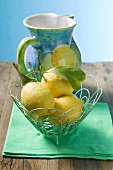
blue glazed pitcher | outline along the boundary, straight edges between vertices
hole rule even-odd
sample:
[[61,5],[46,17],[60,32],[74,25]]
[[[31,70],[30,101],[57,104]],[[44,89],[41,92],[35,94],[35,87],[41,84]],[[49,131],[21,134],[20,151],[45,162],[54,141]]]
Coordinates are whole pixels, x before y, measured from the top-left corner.
[[38,14],[30,16],[24,19],[23,24],[29,29],[30,33],[31,36],[29,37],[24,38],[20,43],[17,50],[17,61],[21,68],[24,74],[28,74],[31,69],[31,68],[28,63],[29,61],[36,70],[38,69],[38,60],[37,55],[38,57],[38,52],[40,49],[40,59],[41,63],[45,70],[47,70],[57,65],[75,65],[78,67],[82,66],[81,65],[81,55],[76,43],[73,37],[73,30],[76,24],[76,21],[72,18],[75,18],[71,15],[59,15],[52,13],[47,13],[43,14]]

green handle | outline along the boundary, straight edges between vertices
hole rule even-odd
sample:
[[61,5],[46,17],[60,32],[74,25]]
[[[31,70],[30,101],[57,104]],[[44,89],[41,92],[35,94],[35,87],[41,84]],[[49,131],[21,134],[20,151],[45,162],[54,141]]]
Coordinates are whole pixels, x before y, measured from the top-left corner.
[[32,45],[36,45],[37,44],[37,40],[35,38],[29,37],[27,37],[23,39],[20,43],[17,50],[17,61],[20,66],[21,70],[25,75],[29,73],[28,72],[25,66],[24,60],[25,52],[27,47],[32,44]]

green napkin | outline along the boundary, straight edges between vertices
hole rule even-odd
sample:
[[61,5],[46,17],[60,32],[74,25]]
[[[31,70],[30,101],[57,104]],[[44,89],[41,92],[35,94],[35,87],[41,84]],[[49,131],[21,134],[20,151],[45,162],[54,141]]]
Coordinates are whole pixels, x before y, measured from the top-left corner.
[[112,122],[108,106],[106,103],[97,103],[91,112],[76,129],[69,134],[59,137],[59,144],[57,147],[56,142],[56,138],[54,137],[47,137],[39,132],[34,127],[24,116],[20,111],[14,103],[13,107],[11,117],[8,130],[6,139],[2,155],[4,156],[17,157],[21,157],[44,158],[56,158],[71,157],[84,158],[109,159],[113,160],[113,131]]

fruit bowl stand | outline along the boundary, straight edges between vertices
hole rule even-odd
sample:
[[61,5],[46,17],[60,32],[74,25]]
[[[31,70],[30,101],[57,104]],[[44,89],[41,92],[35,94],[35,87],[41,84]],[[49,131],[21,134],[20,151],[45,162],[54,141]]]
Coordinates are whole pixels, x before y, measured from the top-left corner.
[[[58,140],[59,136],[65,135],[72,132],[84,119],[91,111],[96,103],[99,99],[102,93],[102,89],[99,87],[98,82],[92,75],[87,75],[87,81],[90,77],[96,84],[96,89],[94,93],[92,95],[90,92],[87,88],[84,88],[82,84],[79,90],[74,92],[74,96],[75,94],[80,100],[84,100],[84,104],[81,105],[73,108],[67,111],[68,112],[61,112],[63,111],[52,108],[39,108],[28,111],[24,106],[19,98],[19,93],[14,95],[13,93],[13,89],[16,85],[16,88],[21,88],[19,87],[18,86],[18,82],[15,81],[11,83],[10,88],[10,95],[14,102],[23,114],[36,129],[47,136],[55,136],[56,138],[56,145],[58,145]],[[56,111],[62,113],[62,114],[63,115],[58,118],[56,118],[50,114],[47,115],[49,116],[38,116],[38,117],[33,114],[33,112],[39,110],[37,111],[41,110]],[[79,114],[76,111],[76,110],[78,107],[82,107],[82,112],[80,117],[72,121],[70,121],[71,117],[68,116],[69,112],[70,112],[75,109],[75,114]],[[61,120],[63,116],[66,116],[67,118],[66,122],[62,124],[62,122]],[[56,122],[54,123],[49,120],[53,120]],[[89,84],[91,80],[92,81],[91,79],[89,82]],[[74,114],[73,116],[75,116]]]

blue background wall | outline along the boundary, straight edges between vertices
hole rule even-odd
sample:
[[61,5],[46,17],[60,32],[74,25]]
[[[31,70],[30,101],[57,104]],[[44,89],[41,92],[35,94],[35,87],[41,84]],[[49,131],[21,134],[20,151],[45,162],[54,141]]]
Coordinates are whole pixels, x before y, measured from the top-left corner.
[[83,60],[84,62],[103,61],[113,61],[113,0],[57,0],[5,0],[0,2],[0,57],[0,61],[16,61],[16,53],[18,45],[22,38],[29,36],[28,29],[24,27],[23,23],[23,19],[28,16],[34,14],[38,13],[51,12],[59,14],[73,14],[75,17],[76,22],[77,20],[77,25],[74,30],[74,36],[79,47],[81,51]]

